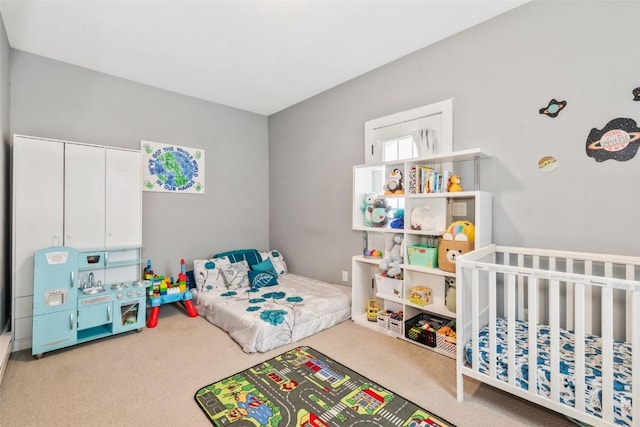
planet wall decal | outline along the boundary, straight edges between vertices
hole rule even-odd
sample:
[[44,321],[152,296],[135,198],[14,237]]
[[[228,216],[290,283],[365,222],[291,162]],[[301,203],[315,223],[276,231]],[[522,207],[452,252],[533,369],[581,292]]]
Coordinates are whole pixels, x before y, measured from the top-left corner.
[[634,101],[640,101],[640,87],[636,87],[638,88],[633,89],[632,93],[634,97],[633,100]]
[[539,113],[546,115],[553,118],[557,117],[560,111],[566,107],[567,103],[566,101],[558,101],[555,99],[551,99],[548,104],[548,106],[539,110]]
[[625,118],[616,118],[607,123],[605,127],[601,129],[593,128],[588,135],[586,145],[586,154],[598,162],[602,162],[611,159],[619,161],[626,161],[632,158],[636,155],[640,141],[640,129],[633,119]]

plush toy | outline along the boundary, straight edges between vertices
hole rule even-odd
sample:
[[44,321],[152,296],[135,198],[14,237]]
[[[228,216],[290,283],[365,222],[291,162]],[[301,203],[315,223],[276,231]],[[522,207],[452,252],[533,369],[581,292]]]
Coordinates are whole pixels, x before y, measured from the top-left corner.
[[448,310],[454,313],[456,312],[456,278],[452,277],[445,277],[445,283],[448,287],[446,294],[446,300],[445,304]]
[[396,209],[392,209],[392,213],[391,217],[393,218],[390,222],[390,228],[397,229],[403,229],[404,227],[404,209],[400,208]]
[[373,205],[367,209],[371,209],[371,227],[386,227],[389,221],[388,214],[391,209],[386,199],[380,197],[375,199]]
[[371,227],[372,223],[371,218],[373,207],[374,202],[377,197],[375,193],[368,193],[364,195],[363,204],[361,208],[363,211],[363,217],[364,215],[363,221],[365,227]]
[[457,175],[452,175],[449,179],[447,185],[447,191],[450,192],[459,192],[463,191],[461,185],[461,180],[459,176]]
[[443,235],[443,239],[448,240],[467,241],[474,242],[475,238],[475,228],[474,224],[468,221],[456,221],[451,223]]
[[390,173],[385,183],[384,188],[385,194],[389,195],[394,194],[403,194],[403,176],[401,170],[395,167]]
[[385,270],[388,277],[394,277],[402,273],[400,266],[403,261],[403,252],[402,248],[403,238],[403,234],[395,234],[393,238],[393,246],[390,252],[388,257],[384,258],[380,263],[380,269]]
[[435,226],[435,220],[433,216],[429,215],[430,208],[426,206],[420,206],[412,209],[410,219],[410,226],[412,230],[434,230]]

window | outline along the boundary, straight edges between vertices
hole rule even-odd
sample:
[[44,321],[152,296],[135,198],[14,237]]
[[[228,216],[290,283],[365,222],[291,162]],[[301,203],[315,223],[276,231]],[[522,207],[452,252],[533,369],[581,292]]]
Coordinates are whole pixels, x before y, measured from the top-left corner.
[[411,135],[406,135],[381,141],[383,156],[383,161],[386,162],[398,160],[402,160],[414,158],[418,156],[418,147]]

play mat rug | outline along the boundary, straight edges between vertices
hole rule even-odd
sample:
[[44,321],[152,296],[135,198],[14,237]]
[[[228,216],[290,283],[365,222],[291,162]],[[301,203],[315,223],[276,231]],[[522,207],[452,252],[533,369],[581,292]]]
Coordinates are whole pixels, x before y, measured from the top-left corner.
[[291,350],[246,370],[199,389],[194,397],[213,425],[241,427],[264,426],[275,427],[310,426],[314,427],[337,426],[344,427],[370,425],[408,427],[437,426],[448,427],[452,424],[373,382],[310,347],[303,346]]

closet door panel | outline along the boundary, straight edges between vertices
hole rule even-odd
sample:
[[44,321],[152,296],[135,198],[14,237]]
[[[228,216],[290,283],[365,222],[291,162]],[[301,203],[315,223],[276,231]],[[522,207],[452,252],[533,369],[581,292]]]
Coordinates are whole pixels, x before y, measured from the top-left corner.
[[64,159],[64,144],[61,142],[15,135],[13,147],[13,189],[12,266],[12,329],[14,333],[14,352],[31,346],[31,327],[33,284],[33,255],[35,250],[50,246],[61,245],[63,241]]
[[65,195],[64,199],[65,245],[80,249],[104,248],[105,242],[105,147],[73,144],[65,144]]
[[106,149],[106,237],[106,247],[131,246],[139,246],[142,242],[142,205],[140,152],[112,149]]

